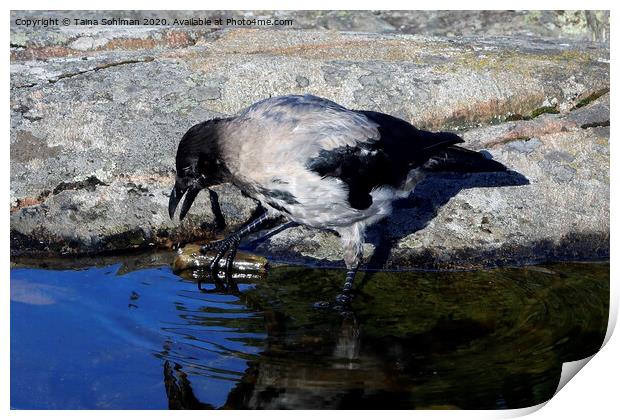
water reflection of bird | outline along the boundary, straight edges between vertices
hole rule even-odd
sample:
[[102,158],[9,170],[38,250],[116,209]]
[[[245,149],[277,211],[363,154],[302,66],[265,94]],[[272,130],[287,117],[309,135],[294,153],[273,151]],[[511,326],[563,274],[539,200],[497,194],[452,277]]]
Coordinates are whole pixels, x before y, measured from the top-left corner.
[[168,400],[169,409],[214,409],[213,405],[207,403],[203,403],[196,398],[186,374],[181,370],[181,366],[175,363],[174,367],[169,361],[165,361],[164,366],[164,382],[166,393]]
[[458,136],[447,132],[434,133],[417,129],[407,122],[389,115],[370,111],[353,111],[328,100],[309,95],[291,95],[266,99],[256,103],[234,117],[210,120],[193,126],[182,138],[176,156],[176,181],[169,200],[169,213],[172,218],[181,199],[185,194],[185,199],[180,211],[180,218],[184,218],[200,190],[221,182],[231,182],[249,196],[259,201],[266,211],[256,219],[224,240],[205,245],[204,250],[215,248],[218,252],[210,268],[215,271],[221,258],[229,251],[226,267],[230,270],[240,239],[271,217],[283,216],[291,221],[314,228],[333,230],[340,235],[344,249],[344,261],[348,270],[340,301],[349,301],[354,276],[362,260],[362,249],[366,227],[391,214],[393,201],[408,195],[430,171],[475,172],[506,171],[505,166],[478,153],[454,145],[464,141]]

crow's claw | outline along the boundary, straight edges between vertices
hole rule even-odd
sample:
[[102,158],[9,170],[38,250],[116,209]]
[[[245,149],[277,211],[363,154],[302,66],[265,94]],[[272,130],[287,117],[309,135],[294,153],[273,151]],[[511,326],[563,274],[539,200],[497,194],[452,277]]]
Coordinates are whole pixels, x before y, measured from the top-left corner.
[[332,309],[336,310],[343,318],[354,318],[354,314],[352,308],[352,304],[353,296],[348,293],[341,293],[336,298],[336,302]]
[[351,303],[352,299],[352,295],[349,293],[343,293],[336,296],[336,303],[340,305],[348,305]]
[[240,237],[232,236],[225,239],[220,240],[201,245],[200,251],[203,255],[212,250],[217,251],[227,250],[240,241]]

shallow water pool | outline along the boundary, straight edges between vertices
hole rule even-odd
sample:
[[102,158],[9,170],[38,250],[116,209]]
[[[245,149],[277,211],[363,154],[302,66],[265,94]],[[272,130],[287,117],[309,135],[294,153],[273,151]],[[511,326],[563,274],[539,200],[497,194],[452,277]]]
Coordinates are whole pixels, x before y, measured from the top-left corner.
[[238,280],[240,294],[219,291],[208,280],[202,292],[191,279],[174,275],[166,263],[141,265],[129,258],[118,264],[67,269],[62,263],[34,269],[34,263],[23,262],[11,270],[11,407],[21,409],[298,408],[436,408],[497,409],[527,407],[550,399],[558,384],[562,363],[590,356],[600,348],[606,331],[609,302],[609,263],[567,263],[521,268],[460,272],[360,272],[351,315],[344,317],[335,310],[314,308],[317,301],[333,301],[345,276],[342,270],[289,267],[271,268],[266,276]]

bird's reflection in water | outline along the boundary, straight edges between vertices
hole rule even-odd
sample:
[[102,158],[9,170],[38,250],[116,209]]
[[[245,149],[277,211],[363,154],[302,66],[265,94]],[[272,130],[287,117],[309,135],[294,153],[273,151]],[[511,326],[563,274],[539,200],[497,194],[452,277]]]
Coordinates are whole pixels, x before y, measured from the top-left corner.
[[343,321],[334,350],[333,356],[337,359],[342,359],[342,362],[338,362],[333,366],[336,368],[355,369],[357,365],[353,362],[358,359],[360,350],[360,331],[358,323],[354,316],[350,315],[343,319]]
[[182,370],[180,365],[176,363],[172,364],[169,360],[164,362],[164,383],[169,403],[169,409],[214,409],[213,405],[207,403],[203,403],[198,400],[194,394],[186,374]]
[[[185,364],[196,365],[201,363],[199,352],[187,357],[178,348],[173,358],[168,350],[163,351],[165,385],[170,408],[201,409],[218,408],[251,409],[318,408],[332,409],[341,408],[462,408],[481,409],[526,407],[546,401],[553,395],[559,379],[562,362],[587,357],[598,350],[604,337],[607,323],[609,277],[607,264],[564,264],[532,269],[512,269],[459,273],[371,273],[355,300],[351,312],[344,317],[336,311],[315,309],[313,302],[332,296],[340,284],[341,271],[300,268],[277,268],[261,279],[237,279],[241,291],[235,296],[248,313],[263,316],[261,328],[256,317],[212,316],[217,309],[210,306],[209,293],[202,293],[206,303],[193,323],[207,329],[217,326],[256,334],[262,328],[263,339],[245,340],[245,344],[260,347],[254,357],[222,348],[222,356],[246,358],[246,369],[239,374],[224,404],[210,404],[208,387],[197,390],[191,383],[200,376],[201,369],[186,369]],[[226,293],[214,287],[211,293]]]

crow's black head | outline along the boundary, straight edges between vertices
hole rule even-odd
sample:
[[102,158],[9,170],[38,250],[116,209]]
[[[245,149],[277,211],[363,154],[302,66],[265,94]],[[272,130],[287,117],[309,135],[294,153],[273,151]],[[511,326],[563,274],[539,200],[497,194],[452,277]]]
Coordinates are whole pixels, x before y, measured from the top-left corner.
[[179,216],[181,220],[185,217],[200,190],[215,184],[225,181],[228,173],[227,169],[221,160],[219,140],[217,126],[222,120],[214,119],[196,125],[189,129],[180,142],[176,157],[176,180],[170,196],[169,205],[169,214],[172,219],[177,207],[183,195],[185,198]]

